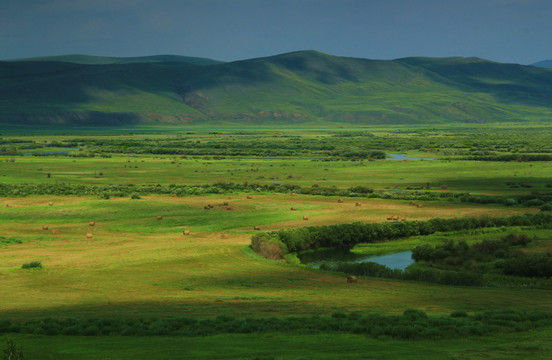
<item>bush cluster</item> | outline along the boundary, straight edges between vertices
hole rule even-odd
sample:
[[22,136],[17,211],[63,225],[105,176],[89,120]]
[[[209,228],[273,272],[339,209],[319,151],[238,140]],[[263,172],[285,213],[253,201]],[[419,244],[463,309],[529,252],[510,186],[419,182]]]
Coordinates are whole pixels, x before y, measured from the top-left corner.
[[461,242],[448,241],[441,245],[436,246],[424,245],[416,247],[412,253],[412,258],[416,261],[425,261],[436,266],[445,266],[449,265],[466,270],[477,270],[486,267],[488,268],[492,266],[492,270],[499,271],[503,274],[525,277],[551,278],[552,274],[552,254],[528,254],[518,251],[517,247],[526,246],[531,240],[526,234],[510,234],[496,240],[486,240],[468,247],[467,242]]
[[401,315],[362,314],[357,311],[349,314],[338,312],[330,316],[250,318],[242,319],[222,315],[212,319],[177,318],[169,319],[148,318],[143,319],[51,319],[35,320],[24,323],[13,323],[7,320],[0,320],[0,333],[19,333],[53,335],[94,336],[207,336],[226,333],[260,333],[264,332],[305,333],[318,333],[337,332],[361,334],[374,337],[385,336],[400,339],[422,339],[455,338],[461,336],[470,336],[501,332],[521,331],[552,325],[552,315],[547,313],[532,312],[517,310],[509,310],[487,311],[469,316],[464,312],[454,312],[449,316],[433,317],[418,309],[408,309]]
[[276,260],[280,260],[284,258],[287,253],[287,249],[285,245],[279,240],[269,236],[265,233],[260,233],[252,236],[251,241],[251,246],[253,250],[264,257],[268,259]]
[[445,271],[434,269],[428,269],[408,268],[403,270],[399,269],[391,269],[383,265],[372,262],[365,262],[363,263],[345,263],[333,264],[325,263],[321,264],[320,269],[327,270],[336,271],[359,276],[365,276],[405,280],[422,281],[447,285],[462,286],[480,286],[484,284],[484,280],[482,275],[477,273],[462,271]]
[[281,230],[267,233],[268,236],[283,243],[289,252],[296,252],[321,248],[340,248],[349,249],[360,243],[371,243],[380,241],[420,235],[428,235],[437,232],[447,232],[492,227],[528,226],[549,225],[552,221],[552,214],[542,213],[519,215],[508,217],[469,217],[446,219],[436,218],[425,221],[417,221],[374,223],[357,223],[323,226],[301,227],[303,228]]
[[532,194],[514,197],[508,197],[484,195],[472,195],[465,193],[437,192],[421,191],[417,190],[392,192],[388,191],[376,191],[364,186],[355,186],[342,189],[334,186],[326,187],[315,184],[310,187],[303,187],[291,184],[262,184],[245,182],[241,184],[235,183],[218,182],[208,185],[179,185],[175,184],[167,185],[135,185],[131,184],[119,185],[93,185],[58,183],[26,184],[0,184],[0,197],[22,197],[34,195],[64,195],[87,196],[99,196],[105,199],[112,197],[135,197],[158,194],[163,195],[192,196],[208,194],[219,194],[252,192],[289,193],[293,192],[297,194],[328,196],[379,198],[396,200],[441,201],[446,201],[483,204],[520,205],[531,207],[544,207],[543,211],[548,211],[546,205],[552,203],[552,192],[533,192]]
[[41,262],[37,261],[31,261],[33,262],[25,263],[23,264],[21,268],[24,269],[41,268],[43,267]]

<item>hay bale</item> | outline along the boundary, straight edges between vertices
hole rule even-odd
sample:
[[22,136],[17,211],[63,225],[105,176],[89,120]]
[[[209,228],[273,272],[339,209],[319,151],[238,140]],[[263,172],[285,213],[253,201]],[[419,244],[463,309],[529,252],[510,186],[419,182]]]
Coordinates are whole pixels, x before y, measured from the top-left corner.
[[95,222],[91,221],[90,223],[89,221],[89,226],[95,226]]
[[361,206],[361,203],[360,202],[356,202],[355,205],[356,206]]
[[296,196],[296,194],[295,193],[291,193],[290,196]]
[[295,211],[298,209],[295,207],[291,207],[290,209],[291,211]]
[[224,207],[225,206],[228,206],[229,205],[228,201],[227,201],[223,202]]
[[58,230],[53,230],[51,231],[52,235],[57,235],[58,234]]
[[303,220],[309,220],[309,217],[307,216],[303,216]]
[[410,205],[416,206],[415,205],[417,204],[413,201],[410,201]]
[[393,220],[395,221],[399,220],[399,216],[398,215],[394,215],[392,219]]
[[47,205],[52,206],[55,204],[53,202],[48,202],[50,203]]
[[222,233],[220,237],[222,238],[220,239],[227,239],[228,238],[228,234],[224,233]]
[[418,208],[421,208],[422,206],[422,204],[416,204],[417,209]]
[[400,220],[402,221],[406,221],[406,217],[402,217]]
[[232,198],[229,196],[226,198],[230,200]]
[[260,230],[260,227],[258,226],[254,226],[254,230]]
[[343,199],[338,199],[338,203],[343,203],[344,202]]
[[233,209],[231,207],[227,207],[226,209],[227,211],[231,211]]
[[49,226],[45,225],[43,227],[42,225],[42,230],[48,230],[49,228]]
[[188,230],[184,230],[183,233],[183,235],[190,235],[190,231]]
[[387,216],[386,220],[391,221],[389,220],[393,220],[393,217],[391,216]]
[[164,218],[161,216],[157,216],[157,220],[161,220]]
[[172,197],[175,198],[177,197],[177,194],[173,194]]
[[87,239],[92,239],[93,238],[93,234],[91,233],[87,233],[86,236]]
[[13,206],[10,204],[6,204],[6,207],[10,208]]
[[354,283],[358,282],[358,278],[355,276],[348,276],[346,280],[347,280],[347,283]]
[[248,199],[252,199],[252,196],[251,195],[247,195],[246,199],[247,198]]

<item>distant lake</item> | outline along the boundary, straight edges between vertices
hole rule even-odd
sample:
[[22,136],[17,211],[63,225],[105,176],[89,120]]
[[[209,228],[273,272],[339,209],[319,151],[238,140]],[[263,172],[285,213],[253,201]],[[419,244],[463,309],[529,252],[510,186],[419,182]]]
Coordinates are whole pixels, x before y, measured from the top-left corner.
[[402,252],[379,256],[370,256],[354,253],[348,250],[330,249],[324,249],[299,253],[298,256],[302,263],[312,267],[319,268],[323,262],[330,263],[355,263],[374,262],[388,267],[392,269],[404,269],[415,261],[411,258],[412,252],[410,251]]
[[420,158],[410,157],[406,157],[405,154],[400,154],[388,153],[389,157],[385,159],[388,160],[429,160],[433,160],[433,158]]

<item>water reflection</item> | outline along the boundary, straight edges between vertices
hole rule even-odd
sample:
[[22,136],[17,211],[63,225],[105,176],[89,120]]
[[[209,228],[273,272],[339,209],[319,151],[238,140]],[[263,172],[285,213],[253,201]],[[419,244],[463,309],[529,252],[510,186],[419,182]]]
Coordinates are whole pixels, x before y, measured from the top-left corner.
[[391,254],[380,256],[370,256],[354,253],[348,250],[338,249],[326,249],[324,250],[319,250],[299,253],[298,256],[302,263],[318,269],[323,262],[336,264],[345,262],[350,263],[374,262],[388,267],[392,269],[404,269],[415,261],[411,258],[412,252],[408,251]]
[[433,158],[422,158],[410,157],[406,157],[405,154],[400,154],[388,153],[389,157],[385,159],[388,160],[429,160],[433,160]]

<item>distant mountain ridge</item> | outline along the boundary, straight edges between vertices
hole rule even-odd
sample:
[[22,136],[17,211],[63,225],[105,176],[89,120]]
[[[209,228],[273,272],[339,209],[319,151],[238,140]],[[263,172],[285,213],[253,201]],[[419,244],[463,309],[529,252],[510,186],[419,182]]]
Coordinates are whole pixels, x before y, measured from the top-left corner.
[[536,63],[530,65],[540,67],[547,68],[552,68],[552,59],[550,60],[544,60]]
[[9,60],[10,61],[56,61],[80,64],[116,64],[139,63],[166,62],[179,62],[200,65],[210,65],[223,63],[224,62],[206,58],[171,55],[159,55],[136,57],[110,57],[89,55],[73,54],[71,55],[48,56],[42,57],[35,57],[19,59]]
[[333,122],[375,124],[398,124],[468,122],[473,123],[516,121],[549,121],[552,117],[552,71],[536,67],[498,63],[476,58],[406,58],[394,60],[374,60],[333,56],[314,51],[301,51],[273,56],[225,63],[194,64],[179,57],[164,56],[139,58],[150,60],[105,63],[100,65],[97,58],[87,58],[95,64],[60,61],[22,61],[0,62],[0,123],[112,125],[139,123],[198,123],[214,121],[236,123],[294,123],[320,120]]

